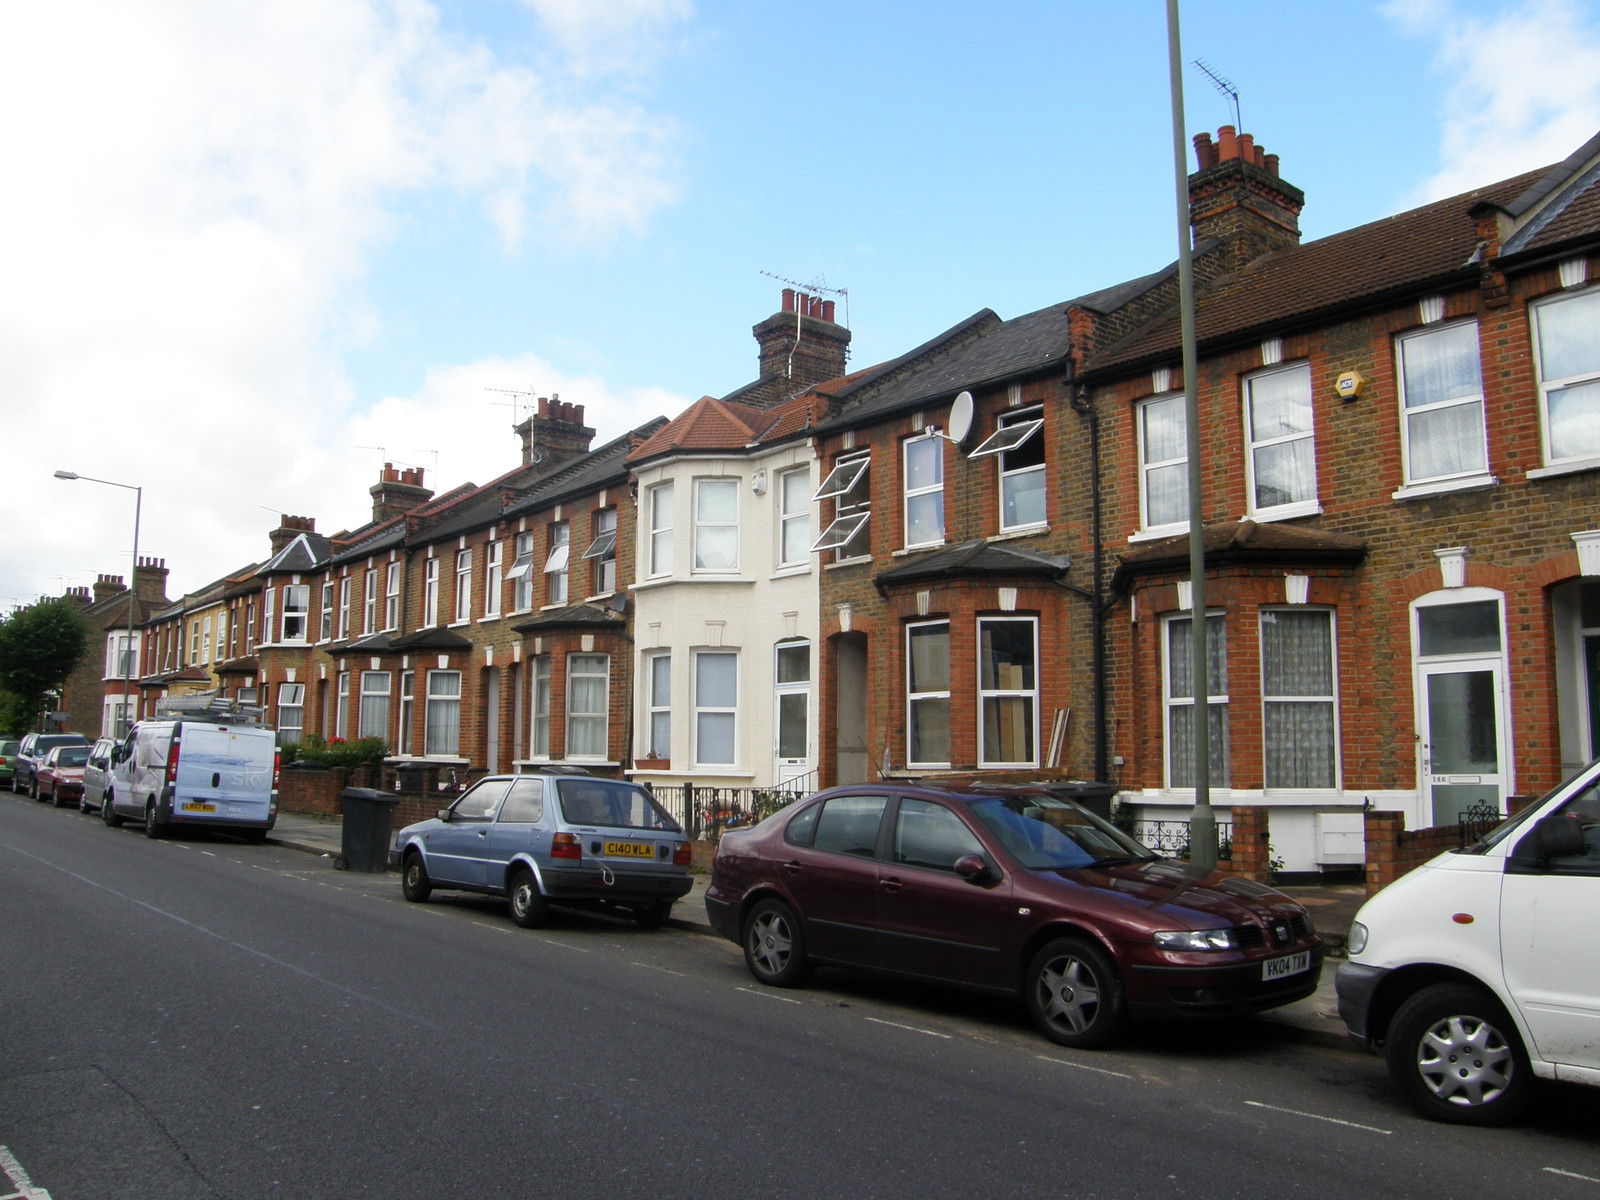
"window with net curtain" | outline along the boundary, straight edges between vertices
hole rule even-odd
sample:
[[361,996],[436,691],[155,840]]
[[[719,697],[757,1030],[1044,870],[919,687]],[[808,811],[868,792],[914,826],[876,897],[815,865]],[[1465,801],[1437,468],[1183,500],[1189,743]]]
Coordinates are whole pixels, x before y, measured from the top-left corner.
[[427,672],[425,707],[425,729],[424,754],[430,756],[456,756],[459,752],[461,672],[436,670]]
[[1316,511],[1317,496],[1310,367],[1304,362],[1252,375],[1245,382],[1251,515],[1274,517]]
[[1268,789],[1330,789],[1336,786],[1335,708],[1333,646],[1333,614],[1327,610],[1271,609],[1260,612],[1264,761],[1264,783]]
[[1142,528],[1147,530],[1185,525],[1188,518],[1188,477],[1184,396],[1180,393],[1143,401],[1138,408]]
[[1405,481],[1409,484],[1444,480],[1481,474],[1487,470],[1483,399],[1477,323],[1469,321],[1412,333],[1396,340],[1401,374]]
[[567,757],[603,758],[607,751],[608,656],[601,654],[573,654],[567,658]]
[[1539,380],[1545,415],[1546,462],[1554,462],[1600,456],[1600,287],[1589,288],[1540,303],[1533,309],[1537,335]]
[[696,654],[694,679],[695,733],[695,763],[703,765],[733,765],[736,761],[737,658],[736,653],[703,651]]
[[[1192,617],[1169,617],[1166,630],[1166,654],[1167,755],[1168,787],[1193,788],[1196,783],[1194,767],[1194,709],[1196,701],[1192,659]],[[1227,787],[1229,762],[1227,671],[1224,618],[1219,614],[1207,616],[1206,632],[1209,783]]]
[[386,739],[388,734],[391,674],[386,671],[363,671],[361,675],[358,714],[357,733],[360,738]]

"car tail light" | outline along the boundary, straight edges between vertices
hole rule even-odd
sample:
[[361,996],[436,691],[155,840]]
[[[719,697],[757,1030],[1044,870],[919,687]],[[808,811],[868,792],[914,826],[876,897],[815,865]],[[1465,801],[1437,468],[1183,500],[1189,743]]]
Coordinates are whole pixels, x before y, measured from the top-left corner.
[[676,843],[673,858],[673,866],[690,866],[692,861],[692,854],[690,845],[687,841]]
[[281,761],[281,753],[275,749],[274,758],[274,765],[272,781],[272,785],[273,789],[277,789],[279,785],[279,781]]
[[557,833],[553,836],[551,850],[551,857],[557,859],[580,860],[582,855],[581,843],[576,835],[569,833]]
[[180,742],[175,736],[170,744],[165,775],[166,782],[175,785],[180,751]]

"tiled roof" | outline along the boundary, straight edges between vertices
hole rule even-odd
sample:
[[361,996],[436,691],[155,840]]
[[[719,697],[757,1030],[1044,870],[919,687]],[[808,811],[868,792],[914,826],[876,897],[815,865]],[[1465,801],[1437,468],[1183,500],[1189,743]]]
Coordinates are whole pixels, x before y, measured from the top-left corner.
[[546,613],[513,627],[513,632],[526,633],[551,630],[557,628],[576,626],[619,625],[625,620],[623,613],[606,605],[584,602]]
[[907,564],[884,572],[876,577],[875,583],[879,590],[935,579],[948,578],[994,577],[1057,578],[1065,573],[1071,565],[1067,559],[1046,556],[1024,550],[993,545],[979,539],[936,551]]
[[[1425,286],[1469,270],[1479,244],[1475,224],[1468,211],[1480,200],[1505,206],[1545,174],[1539,170],[1299,246],[1266,255],[1213,285],[1196,301],[1195,338],[1203,344],[1280,327],[1341,306]],[[1082,372],[1089,375],[1179,353],[1180,344],[1179,314],[1176,309],[1093,356]]]
[[672,452],[742,451],[758,439],[761,433],[773,424],[773,415],[770,411],[703,397],[648,438],[628,455],[628,462],[637,462]]
[[[1357,566],[1366,556],[1366,542],[1360,537],[1277,522],[1262,524],[1248,520],[1207,526],[1201,533],[1207,567],[1237,564],[1294,563],[1330,566]],[[1187,572],[1189,561],[1189,539],[1187,533],[1157,540],[1124,552],[1111,580],[1113,589],[1124,592],[1136,576],[1173,570]]]

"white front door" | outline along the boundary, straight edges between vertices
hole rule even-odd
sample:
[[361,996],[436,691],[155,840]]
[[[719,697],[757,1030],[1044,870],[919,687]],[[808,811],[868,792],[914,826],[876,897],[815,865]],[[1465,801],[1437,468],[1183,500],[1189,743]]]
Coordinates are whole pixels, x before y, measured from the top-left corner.
[[1453,824],[1467,810],[1486,807],[1503,813],[1505,793],[1502,668],[1498,658],[1486,662],[1423,665],[1421,673],[1423,689],[1422,774],[1429,825]]
[[773,783],[779,787],[808,775],[812,769],[810,739],[811,644],[805,640],[778,644],[775,651],[774,752]]

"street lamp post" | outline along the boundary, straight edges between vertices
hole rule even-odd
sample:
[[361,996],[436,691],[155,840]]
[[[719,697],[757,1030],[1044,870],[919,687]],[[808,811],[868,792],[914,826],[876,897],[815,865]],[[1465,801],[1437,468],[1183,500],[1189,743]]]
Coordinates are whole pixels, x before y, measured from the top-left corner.
[[142,487],[98,478],[83,476],[72,471],[55,470],[54,477],[71,481],[81,480],[133,490],[136,496],[132,558],[129,579],[128,596],[127,639],[123,664],[123,694],[121,716],[123,725],[131,725],[131,687],[135,662],[134,637],[139,532],[142,507]]

